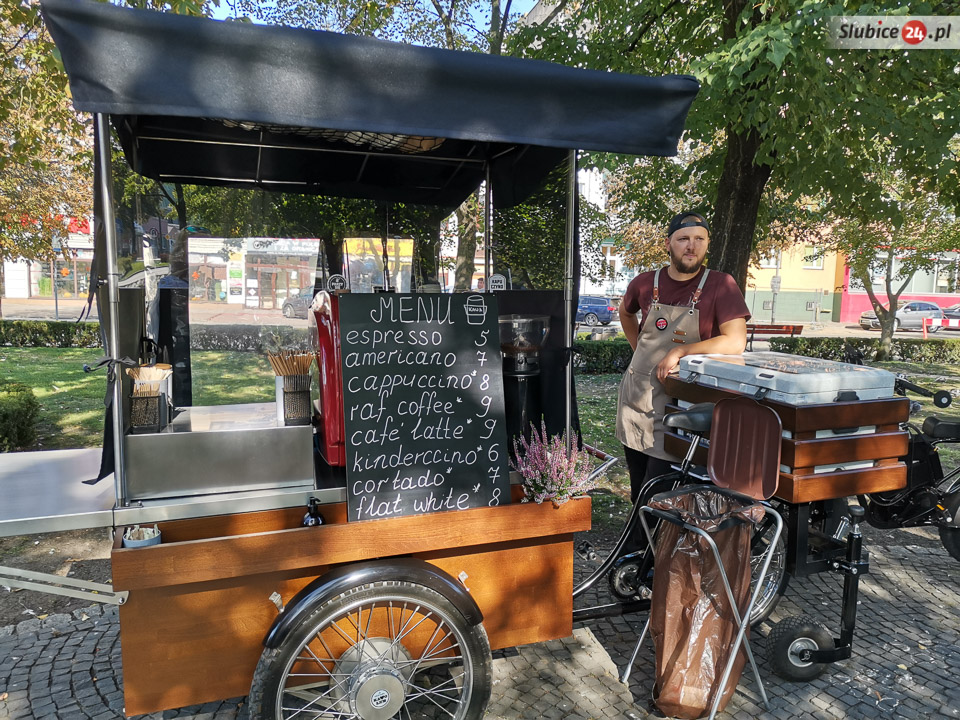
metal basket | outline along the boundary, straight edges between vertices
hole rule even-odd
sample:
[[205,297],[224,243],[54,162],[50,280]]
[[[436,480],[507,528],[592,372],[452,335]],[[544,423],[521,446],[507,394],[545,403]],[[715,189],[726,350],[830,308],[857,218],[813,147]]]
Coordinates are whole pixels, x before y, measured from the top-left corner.
[[145,433],[158,432],[166,426],[166,396],[161,393],[154,396],[130,396],[130,415],[131,433]]
[[276,396],[278,420],[278,424],[287,425],[309,425],[311,417],[311,402],[310,393],[311,375],[287,375],[276,377]]

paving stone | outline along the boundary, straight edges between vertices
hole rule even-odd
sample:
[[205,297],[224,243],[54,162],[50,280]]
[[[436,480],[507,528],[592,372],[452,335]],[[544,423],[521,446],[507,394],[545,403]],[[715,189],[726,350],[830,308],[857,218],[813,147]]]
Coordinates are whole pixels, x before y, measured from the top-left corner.
[[16,625],[16,631],[17,635],[20,635],[39,631],[41,620],[34,618],[32,618],[21,622]]
[[[770,674],[762,641],[771,626],[765,623],[751,638],[773,711],[763,709],[752,673],[747,669],[721,720],[757,718],[784,720],[853,720],[884,715],[909,719],[931,717],[960,718],[960,688],[954,680],[960,672],[960,621],[956,616],[960,586],[951,558],[934,547],[877,547],[872,557],[871,574],[863,579],[853,657],[828,668],[824,677],[807,684],[787,683]],[[639,616],[578,623],[571,637],[494,653],[493,691],[487,717],[491,720],[534,718],[577,720],[615,718],[642,720],[660,716],[647,711],[653,679],[652,644],[645,639],[627,686],[618,681],[619,672],[626,666],[646,617]],[[48,622],[33,618],[0,631],[0,694],[8,692],[8,699],[0,702],[1,720],[44,720],[55,712],[60,718],[117,720],[122,717],[122,679],[117,608],[97,605]],[[772,620],[796,614],[812,614],[836,634],[841,577],[816,576],[794,581]],[[245,720],[248,714],[242,697],[154,714],[139,720],[183,718],[193,720]],[[608,602],[605,588],[596,588],[585,602]],[[591,570],[579,558],[575,565],[579,578]]]

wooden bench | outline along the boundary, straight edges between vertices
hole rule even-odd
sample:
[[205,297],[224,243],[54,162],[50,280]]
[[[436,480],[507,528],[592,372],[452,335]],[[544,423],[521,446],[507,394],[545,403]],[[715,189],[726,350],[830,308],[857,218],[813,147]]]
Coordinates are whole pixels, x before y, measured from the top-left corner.
[[747,325],[748,337],[747,350],[753,351],[753,341],[758,336],[785,336],[794,337],[799,336],[802,332],[804,326],[797,324],[770,324],[752,323]]

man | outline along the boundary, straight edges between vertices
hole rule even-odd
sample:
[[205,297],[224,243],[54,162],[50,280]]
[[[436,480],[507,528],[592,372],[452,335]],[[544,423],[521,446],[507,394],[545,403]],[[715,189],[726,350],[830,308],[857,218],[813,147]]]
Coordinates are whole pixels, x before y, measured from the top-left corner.
[[662,420],[667,398],[662,382],[678,365],[683,356],[702,353],[741,354],[746,347],[746,322],[750,315],[742,294],[732,276],[702,267],[709,243],[709,224],[698,212],[686,212],[676,215],[670,222],[665,246],[670,259],[668,267],[640,274],[630,283],[619,308],[620,324],[635,353],[620,385],[617,419],[617,437],[624,446],[631,483],[631,498],[635,501],[645,480],[669,471],[669,463],[677,459],[664,450]]

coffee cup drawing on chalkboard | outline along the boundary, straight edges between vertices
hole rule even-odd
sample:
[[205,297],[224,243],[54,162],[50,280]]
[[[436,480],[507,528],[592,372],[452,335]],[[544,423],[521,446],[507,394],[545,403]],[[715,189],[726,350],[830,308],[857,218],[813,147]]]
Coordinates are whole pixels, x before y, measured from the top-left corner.
[[482,325],[485,320],[487,310],[483,296],[479,295],[472,295],[467,298],[464,308],[468,324],[475,325]]

